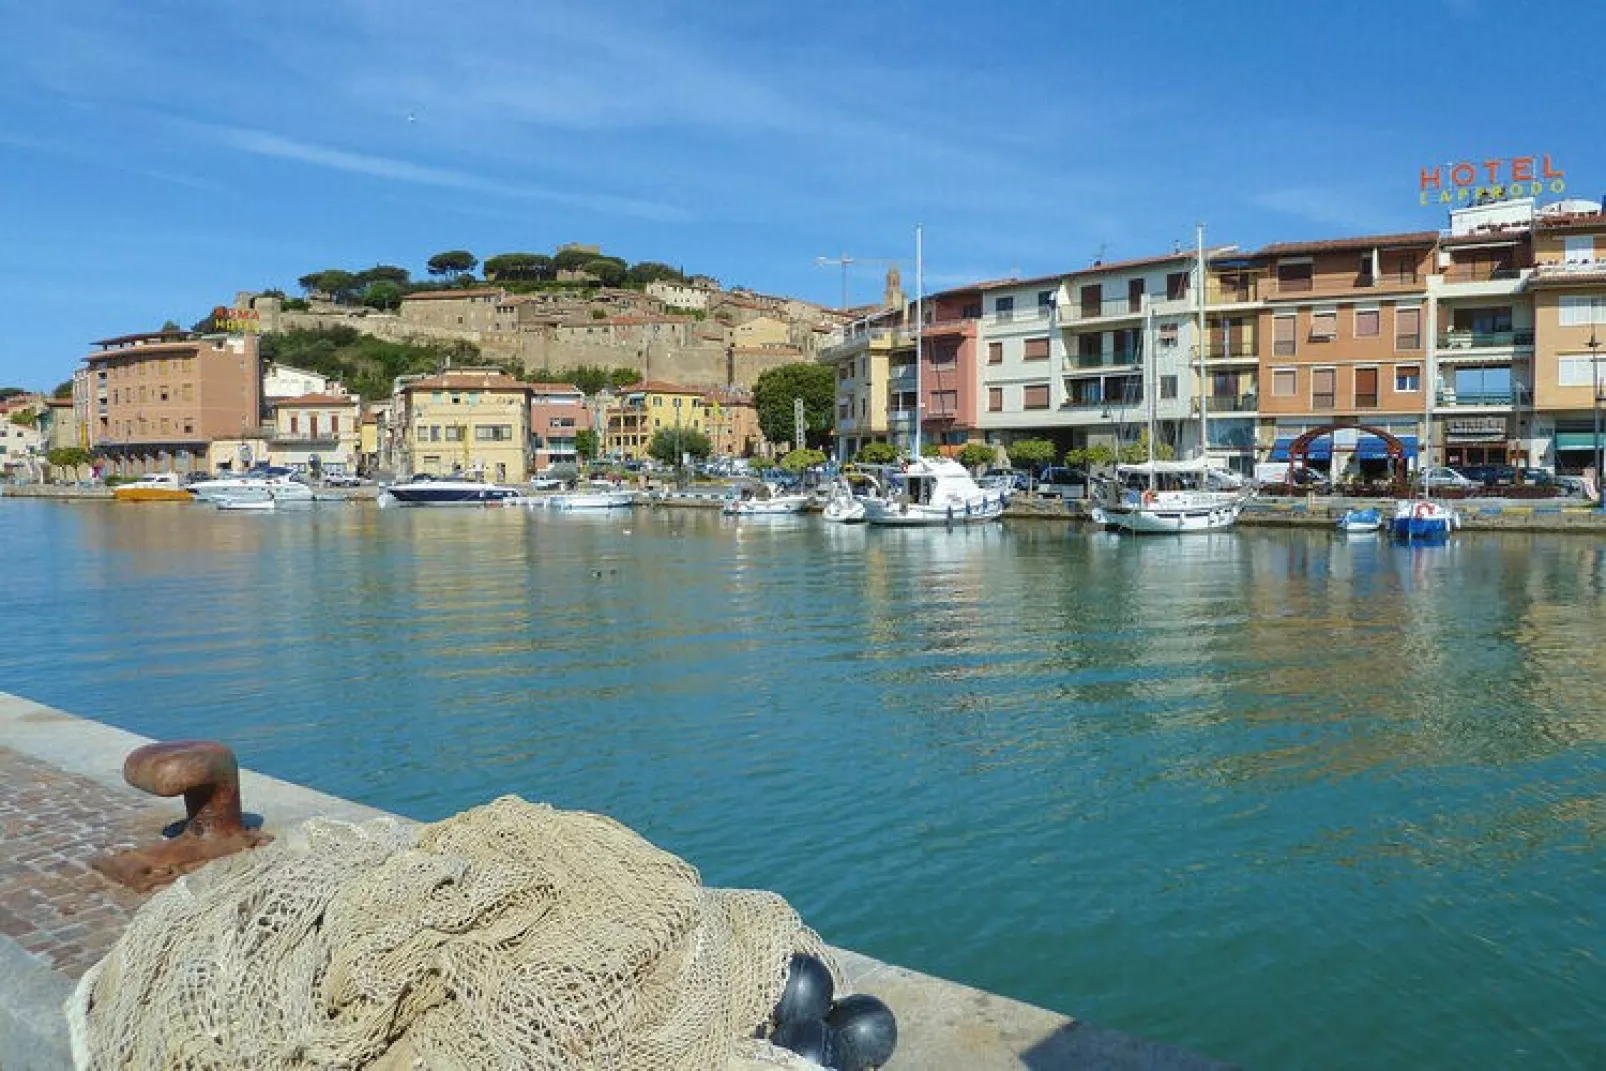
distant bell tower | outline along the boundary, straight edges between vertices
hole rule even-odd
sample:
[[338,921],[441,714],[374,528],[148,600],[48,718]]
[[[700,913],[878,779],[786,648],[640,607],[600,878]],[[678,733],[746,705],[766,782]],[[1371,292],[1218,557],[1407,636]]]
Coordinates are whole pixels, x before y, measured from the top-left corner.
[[905,298],[901,285],[901,274],[897,264],[892,264],[888,269],[886,276],[885,290],[883,300],[883,307],[891,309],[902,309],[905,305]]

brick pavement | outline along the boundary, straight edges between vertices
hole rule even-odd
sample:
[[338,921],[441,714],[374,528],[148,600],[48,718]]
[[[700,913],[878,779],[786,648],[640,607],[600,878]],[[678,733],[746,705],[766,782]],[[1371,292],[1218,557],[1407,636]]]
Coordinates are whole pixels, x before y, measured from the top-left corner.
[[88,866],[97,855],[152,843],[165,826],[183,817],[182,801],[163,801],[113,789],[0,746],[0,936],[9,937],[65,975],[77,979],[113,945],[146,897],[108,880]]

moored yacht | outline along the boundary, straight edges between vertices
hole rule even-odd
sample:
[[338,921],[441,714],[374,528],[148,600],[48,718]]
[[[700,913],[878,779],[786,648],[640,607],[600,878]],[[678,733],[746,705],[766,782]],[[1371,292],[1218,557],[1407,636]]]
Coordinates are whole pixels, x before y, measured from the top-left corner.
[[[270,489],[288,486],[305,489],[311,498],[311,490],[293,479],[293,470],[282,467],[262,467],[237,475],[222,476],[193,483],[188,488],[198,500],[216,504],[229,500],[250,500],[271,497]],[[285,491],[287,497],[296,495],[295,490]]]
[[495,505],[520,499],[523,493],[517,488],[478,481],[459,476],[445,477],[432,477],[426,474],[416,474],[411,480],[388,486],[384,491],[394,502],[405,505],[441,506]]
[[900,469],[889,474],[885,497],[866,497],[862,499],[868,524],[883,526],[940,526],[989,522],[999,519],[1005,508],[1005,496],[1001,490],[987,490],[978,485],[964,466],[953,459],[921,457],[908,462]]
[[132,482],[118,486],[113,491],[113,497],[119,502],[193,502],[193,496],[183,485],[178,474],[170,472],[150,474]]

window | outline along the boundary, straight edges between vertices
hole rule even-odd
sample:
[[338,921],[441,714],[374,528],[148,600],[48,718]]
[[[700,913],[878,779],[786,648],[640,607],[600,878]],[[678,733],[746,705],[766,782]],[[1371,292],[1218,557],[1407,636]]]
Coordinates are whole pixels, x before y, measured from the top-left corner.
[[1560,326],[1576,326],[1606,323],[1606,300],[1597,297],[1579,296],[1563,296],[1560,300]]
[[1158,344],[1163,347],[1173,347],[1177,344],[1179,336],[1179,326],[1175,323],[1160,324],[1158,335]]
[[1166,287],[1166,295],[1168,300],[1182,300],[1187,297],[1189,288],[1189,272],[1175,272],[1167,274]]
[[460,442],[464,441],[464,427],[460,425],[449,425],[445,427],[445,441],[450,442]]
[[1395,348],[1401,350],[1420,349],[1422,345],[1420,329],[1421,315],[1421,307],[1403,307],[1396,310],[1396,339]]
[[330,421],[330,434],[333,436],[338,436],[339,432],[339,419],[338,415],[331,415],[329,419]]
[[[1592,358],[1583,356],[1573,356],[1558,358],[1558,387],[1588,387],[1591,382],[1591,372]],[[1606,359],[1600,363],[1601,383],[1606,385]]]
[[932,345],[931,353],[931,365],[934,371],[948,371],[956,368],[959,343],[955,341],[946,341]]
[[929,415],[936,418],[954,417],[957,413],[958,401],[958,391],[932,391]]
[[1090,333],[1078,336],[1078,354],[1081,364],[1096,366],[1102,358],[1103,350],[1103,333]]
[[437,425],[431,425],[429,431],[430,429],[429,441],[434,442],[441,441],[441,428]]
[[1178,377],[1174,375],[1162,375],[1160,379],[1160,399],[1175,399],[1178,395]]
[[1139,312],[1142,307],[1142,301],[1145,291],[1145,281],[1141,278],[1129,280],[1128,287],[1128,312]]
[[1337,310],[1317,310],[1312,312],[1310,338],[1314,341],[1331,341],[1336,337],[1337,317]]
[[1080,287],[1080,312],[1083,317],[1095,317],[1100,315],[1102,310],[1102,289],[1100,284],[1091,284]]
[[1038,291],[1037,298],[1037,306],[1040,315],[1047,316],[1051,314],[1055,303],[1054,291],[1050,290]]
[[461,404],[462,400],[462,395],[455,393],[451,395],[450,400],[451,404],[456,405]]
[[1376,367],[1355,368],[1354,376],[1355,408],[1378,408],[1378,371]]
[[1376,309],[1357,309],[1355,313],[1355,334],[1356,338],[1367,337],[1377,337],[1380,333],[1380,311]]
[[1421,370],[1419,365],[1400,365],[1395,367],[1394,390],[1398,393],[1418,392],[1421,388]]
[[1024,360],[1047,360],[1050,355],[1050,339],[1045,338],[1029,338],[1024,341]]
[[1319,410],[1330,410],[1335,408],[1336,398],[1336,370],[1332,368],[1312,369],[1312,408]]
[[1023,388],[1023,408],[1027,410],[1048,409],[1050,402],[1049,398],[1050,388],[1046,383],[1037,385],[1028,385]]
[[979,319],[982,314],[982,306],[980,302],[968,303],[963,306],[961,317],[963,319]]
[[1013,320],[1014,302],[1014,297],[1000,297],[995,300],[995,319],[999,322],[1007,322]]
[[475,428],[475,440],[479,442],[494,442],[511,441],[513,437],[511,425],[480,425]]
[[1292,314],[1287,315],[1280,315],[1274,318],[1274,356],[1293,356],[1297,349],[1296,337],[1297,317]]
[[1002,411],[1003,407],[1003,389],[1000,387],[992,387],[988,389],[988,410],[994,412]]
[[289,430],[292,435],[297,434],[299,430],[299,417],[293,413],[289,418]]
[[1297,393],[1297,369],[1277,369],[1273,371],[1272,388],[1272,395],[1279,397],[1294,397]]
[[1564,258],[1567,263],[1584,262],[1591,262],[1594,258],[1594,237],[1587,236],[1569,236],[1564,239]]
[[1313,290],[1313,264],[1307,261],[1302,263],[1279,263],[1278,268],[1278,288],[1280,292],[1307,292]]
[[1003,362],[1003,344],[1000,342],[990,342],[988,345],[988,364],[998,364]]

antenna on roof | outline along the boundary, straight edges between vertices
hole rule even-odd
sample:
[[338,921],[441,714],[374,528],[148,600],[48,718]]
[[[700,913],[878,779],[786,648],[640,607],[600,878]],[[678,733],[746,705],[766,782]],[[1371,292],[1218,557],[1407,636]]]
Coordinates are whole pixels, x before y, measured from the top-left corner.
[[1100,266],[1107,249],[1107,243],[1101,243],[1095,253],[1093,260],[1093,266]]

